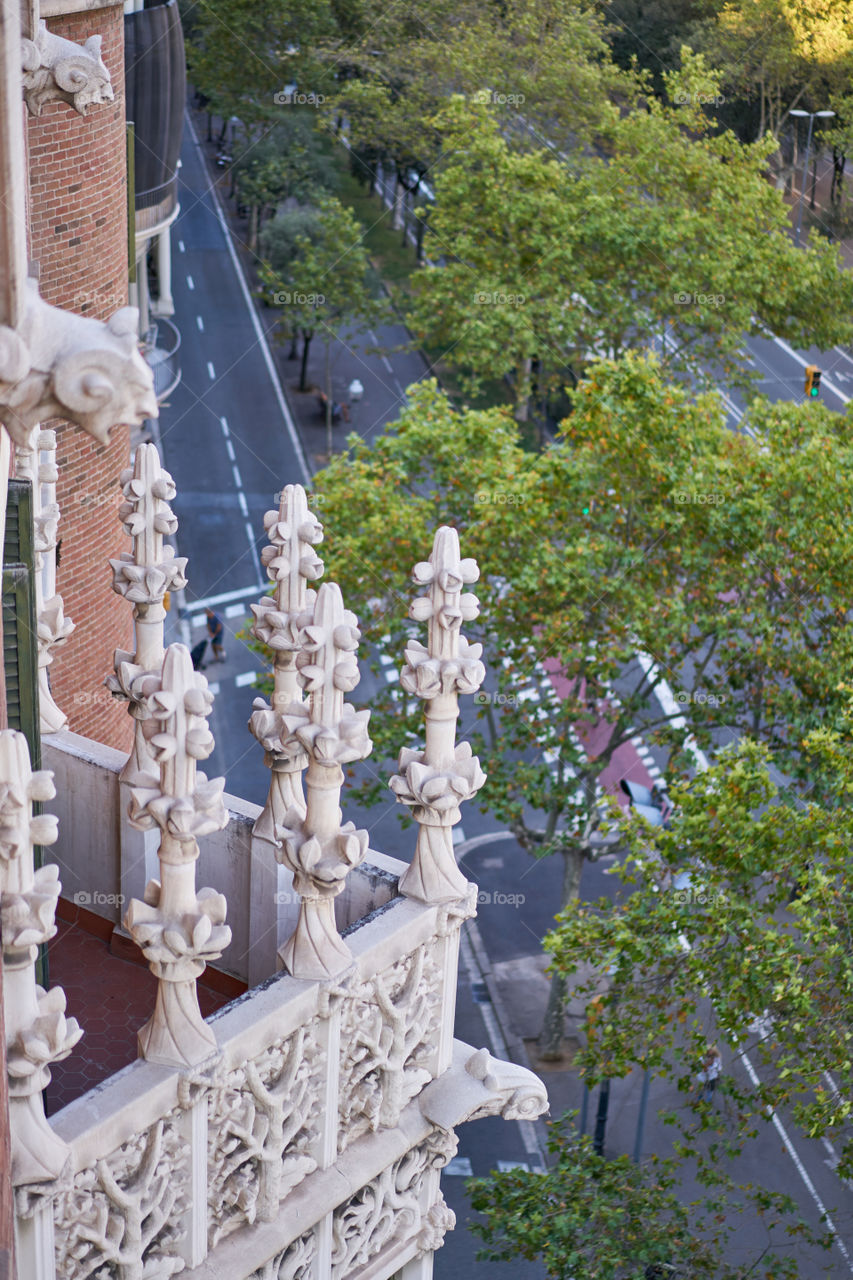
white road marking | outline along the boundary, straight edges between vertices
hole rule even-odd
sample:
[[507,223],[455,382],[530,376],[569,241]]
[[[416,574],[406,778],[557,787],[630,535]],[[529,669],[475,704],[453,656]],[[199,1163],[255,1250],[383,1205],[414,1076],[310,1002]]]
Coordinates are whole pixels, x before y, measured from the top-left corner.
[[269,587],[269,582],[263,582],[259,585],[254,585],[214,595],[193,601],[189,607],[194,610],[202,609],[231,601],[253,597],[258,594],[266,594]]
[[228,606],[225,611],[225,617],[230,618],[247,615],[249,611],[247,606],[240,604]]
[[248,517],[248,507],[245,495],[241,489],[238,493],[238,500],[243,517]]
[[382,665],[388,665],[392,664],[395,660],[392,656],[385,653],[380,653],[379,660]]
[[398,679],[398,672],[395,668],[394,670],[387,669],[382,673],[388,683],[396,683]]
[[190,624],[193,627],[200,627],[206,625],[206,614],[198,614],[191,617]]
[[452,842],[454,846],[460,845],[465,842],[464,830],[461,825],[456,825],[452,831]]
[[178,241],[179,252],[184,253],[185,251],[185,245],[183,240]]
[[470,1158],[459,1156],[454,1156],[448,1163],[441,1172],[446,1176],[469,1177],[473,1176],[473,1172]]
[[216,375],[214,367],[211,361],[207,361],[207,368],[208,374],[211,380],[215,380]]
[[227,440],[230,434],[229,426],[228,425],[227,420],[224,416],[220,417],[220,421],[223,432]]
[[497,1160],[496,1167],[498,1172],[508,1172],[519,1169],[530,1173],[530,1166],[527,1162],[519,1161]]
[[196,315],[196,323],[199,331],[204,332],[204,323],[203,319],[200,315]]
[[235,685],[238,687],[243,687],[254,683],[256,678],[259,673],[252,671],[237,676],[235,679]]
[[186,282],[189,289],[193,291],[195,287],[192,275],[187,274],[186,278]]
[[388,372],[393,374],[393,367],[390,361],[387,356],[383,354],[381,357],[382,362],[384,366]]
[[[241,266],[236,253],[215,184],[211,184],[209,190],[213,205],[224,239],[225,243],[259,346],[290,441],[302,476],[296,478],[307,484],[311,475],[300,438],[282,390],[281,383],[271,353],[268,341],[262,327]],[[187,115],[189,130],[203,169],[205,168],[205,158],[190,116]]]
[[242,486],[242,481],[240,471],[236,465],[232,465],[232,474],[236,488],[241,490]]
[[500,856],[491,856],[489,857],[484,857],[481,861],[482,868],[487,869],[499,869],[504,867],[504,858]]
[[[772,341],[777,345],[798,363],[800,364],[803,369],[807,368],[811,361],[802,357],[784,340],[774,336]],[[821,386],[828,389],[835,395],[845,404],[850,403],[850,397],[841,391],[825,374],[822,375]]]
[[226,451],[231,462],[235,462],[235,452],[230,437],[226,439]]
[[220,690],[220,684],[217,682],[208,682],[208,689],[211,694],[215,696],[219,694]]

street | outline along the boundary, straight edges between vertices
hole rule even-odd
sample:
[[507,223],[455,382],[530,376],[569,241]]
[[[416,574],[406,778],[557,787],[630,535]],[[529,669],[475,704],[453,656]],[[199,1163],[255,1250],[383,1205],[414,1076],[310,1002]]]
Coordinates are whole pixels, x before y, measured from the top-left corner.
[[[160,413],[159,439],[165,463],[177,484],[178,550],[189,559],[186,599],[173,601],[169,637],[193,645],[206,634],[204,608],[210,604],[226,624],[225,660],[206,669],[215,700],[210,725],[217,743],[206,772],[226,776],[226,791],[262,804],[269,784],[261,750],[246,730],[261,661],[241,638],[252,604],[267,588],[260,562],[264,515],[285,483],[307,483],[324,446],[324,424],[297,425],[270,351],[273,315],[253,303],[204,165],[202,150],[189,124],[184,135],[180,181],[181,212],[173,228],[175,321],[182,335],[182,381]],[[558,906],[562,868],[555,857],[534,861],[470,803],[457,830],[465,873],[481,887],[481,906],[461,959],[456,1035],[477,1047],[509,1034],[500,1018],[511,1020],[515,1039],[535,1039],[537,1006],[548,986],[541,963],[541,942]],[[853,1225],[849,1191],[832,1171],[832,1154],[823,1142],[802,1140],[784,1116],[775,1127],[769,1123],[742,1163],[739,1175],[792,1195],[813,1227],[827,1209],[840,1239],[830,1255],[799,1259],[806,1275],[853,1275]],[[350,428],[368,438],[397,416],[407,388],[426,368],[417,352],[392,352],[406,336],[401,326],[393,326],[343,344],[335,363],[334,386],[342,392],[356,376],[365,387],[364,399],[355,406]],[[462,1129],[458,1156],[442,1176],[444,1193],[462,1228],[467,1212],[463,1186],[465,1174],[482,1175],[506,1162],[541,1167],[542,1130],[490,1119]],[[761,375],[760,390],[774,399],[802,399],[804,365],[813,361],[823,369],[822,399],[830,408],[844,410],[853,381],[853,357],[841,351],[797,353],[779,340],[749,339],[745,345]],[[458,1228],[435,1259],[438,1280],[508,1276],[532,1280],[545,1274],[538,1264],[475,1263],[476,1239]],[[364,812],[344,802],[344,814],[369,830],[372,847],[406,860],[415,840],[413,829],[402,832],[391,792],[386,804]],[[607,1142],[613,1152],[633,1150],[642,1080],[614,1083]],[[659,777],[664,760],[637,737],[622,749],[614,770],[647,786]],[[667,1152],[671,1134],[653,1117],[659,1107],[684,1107],[684,1097],[652,1081],[644,1152]],[[554,1116],[580,1104],[580,1084],[567,1069],[546,1075]],[[582,892],[587,900],[613,894],[612,853],[585,868]],[[376,676],[362,663],[362,681],[349,700],[366,707],[384,678],[397,678],[390,667]],[[766,1246],[761,1223],[742,1223],[737,1244],[747,1257]],[[733,425],[744,400],[731,395]],[[382,344],[390,354],[368,354],[364,348]]]

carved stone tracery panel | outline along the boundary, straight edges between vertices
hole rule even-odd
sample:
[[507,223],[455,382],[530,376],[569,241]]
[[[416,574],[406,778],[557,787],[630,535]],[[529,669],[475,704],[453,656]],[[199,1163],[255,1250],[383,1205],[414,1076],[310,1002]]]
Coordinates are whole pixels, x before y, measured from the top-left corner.
[[413,1148],[341,1206],[334,1214],[332,1233],[331,1276],[335,1280],[357,1277],[359,1270],[385,1251],[390,1252],[416,1238],[421,1253],[441,1247],[445,1233],[455,1226],[455,1216],[439,1193],[431,1205],[424,1207],[426,1176],[431,1169],[443,1167],[456,1151],[457,1143],[455,1135],[437,1130],[423,1143]]
[[187,1207],[190,1153],[178,1130],[181,1112],[177,1109],[94,1165],[79,1172],[56,1197],[54,1211],[56,1230],[56,1275],[64,1280],[164,1280],[186,1268],[176,1249],[183,1235],[179,1223]]
[[314,1273],[313,1263],[316,1256],[316,1237],[314,1232],[309,1232],[291,1243],[261,1267],[252,1273],[248,1280],[312,1280]]
[[310,1149],[317,1140],[323,1100],[326,1056],[308,1026],[301,1028],[287,1039],[279,1040],[253,1060],[228,1073],[211,1091],[209,1106],[209,1247],[237,1228],[257,1220],[270,1221],[276,1216],[282,1198],[317,1166]]
[[431,1064],[441,1024],[442,973],[430,942],[354,989],[351,998],[344,1002],[341,1028],[340,1151],[367,1132],[396,1125],[404,1108],[432,1077]]

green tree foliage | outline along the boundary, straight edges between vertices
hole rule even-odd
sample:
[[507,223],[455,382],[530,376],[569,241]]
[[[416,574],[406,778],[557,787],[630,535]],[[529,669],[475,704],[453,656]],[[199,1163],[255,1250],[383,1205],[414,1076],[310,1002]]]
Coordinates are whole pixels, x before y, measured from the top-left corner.
[[249,248],[254,251],[257,247],[257,237],[265,216],[287,201],[305,204],[320,193],[333,191],[337,181],[336,170],[329,152],[329,143],[316,128],[316,112],[282,105],[280,119],[262,132],[260,138],[248,142],[234,161],[233,178],[238,199],[249,211]]
[[[772,142],[743,146],[730,134],[700,136],[701,111],[689,102],[666,110],[657,103],[623,114],[606,131],[607,156],[577,152],[564,164],[547,151],[518,155],[484,105],[456,97],[442,116],[448,152],[434,179],[436,201],[430,215],[430,255],[444,257],[445,266],[423,270],[415,279],[416,297],[407,319],[417,336],[461,367],[473,389],[486,376],[500,372],[514,378],[518,417],[526,416],[531,390],[531,364],[538,361],[540,387],[568,381],[567,366],[578,366],[595,354],[617,357],[628,349],[660,347],[666,367],[702,380],[745,377],[739,353],[744,333],[772,331],[798,345],[831,346],[851,333],[853,282],[832,247],[824,242],[804,252],[794,248],[788,233],[788,212],[780,195],[767,184],[763,171]],[[670,82],[676,100],[688,79],[673,76]]]
[[360,332],[383,320],[386,308],[368,277],[369,262],[363,243],[363,229],[350,210],[333,197],[323,197],[309,209],[293,210],[269,222],[261,237],[264,258],[260,272],[266,290],[284,311],[284,323],[289,331],[298,328],[304,337],[300,389],[305,390],[309,342],[319,333],[325,346],[325,369],[324,384],[328,454],[332,454],[332,386],[333,350],[336,338],[345,326],[349,334]]
[[[745,732],[763,739],[789,775],[800,777],[803,733],[839,713],[839,685],[851,668],[853,644],[848,626],[846,568],[853,554],[853,460],[846,421],[818,406],[753,404],[751,420],[757,439],[731,433],[715,395],[692,399],[685,387],[666,383],[656,362],[632,357],[598,364],[578,389],[563,440],[537,456],[521,449],[517,427],[504,411],[457,413],[430,382],[410,389],[408,406],[393,428],[367,445],[353,436],[350,449],[317,477],[327,532],[327,564],[360,618],[368,642],[396,659],[403,646],[409,573],[442,522],[457,527],[464,550],[481,564],[482,619],[465,630],[484,645],[492,682],[473,737],[488,777],[481,804],[535,856],[558,852],[564,861],[564,901],[576,897],[584,860],[602,852],[599,777],[639,725],[674,754],[669,767],[674,775],[693,764],[688,732],[704,750]],[[394,757],[403,745],[416,745],[421,726],[391,688],[370,721],[377,759]],[[663,711],[652,694],[661,672],[678,692],[677,713]],[[550,1052],[559,1045],[563,991],[557,978],[550,1017]],[[366,784],[362,797],[375,801],[388,795],[380,782]],[[802,785],[816,788],[821,777],[811,768]],[[583,744],[595,725],[595,755]],[[532,710],[524,692],[535,688],[539,698]]]
[[[545,1174],[516,1169],[468,1183],[473,1208],[486,1216],[470,1227],[485,1242],[477,1257],[491,1261],[510,1262],[519,1257],[542,1262],[551,1280],[640,1280],[645,1275],[661,1280],[739,1280],[791,1276],[790,1261],[773,1253],[791,1234],[811,1241],[815,1237],[795,1217],[792,1204],[784,1197],[723,1182],[686,1206],[678,1197],[682,1170],[677,1160],[654,1158],[640,1167],[623,1154],[608,1160],[594,1153],[590,1138],[575,1138],[569,1130],[574,1118],[567,1115],[559,1125],[552,1125],[549,1146],[553,1159]],[[722,1255],[737,1226],[737,1216],[745,1213],[765,1227],[767,1246],[743,1265],[727,1263]]]

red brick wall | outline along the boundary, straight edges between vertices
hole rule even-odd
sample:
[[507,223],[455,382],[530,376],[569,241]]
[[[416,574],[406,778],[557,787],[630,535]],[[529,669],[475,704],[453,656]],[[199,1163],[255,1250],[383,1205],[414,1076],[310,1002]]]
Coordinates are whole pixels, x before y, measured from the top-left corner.
[[[49,19],[48,29],[79,44],[91,34],[103,35],[102,56],[111,74],[115,102],[91,106],[82,118],[66,103],[50,103],[28,123],[30,186],[30,256],[38,262],[41,295],[49,302],[102,320],[127,302],[126,146],[125,138],[123,13],[120,5]],[[61,553],[56,585],[77,628],[50,667],[53,694],[74,731],[127,751],[133,738],[130,718],[122,705],[114,703],[102,685],[111,668],[114,648],[132,648],[131,608],[112,591],[108,558],[130,548],[116,514],[119,499],[118,476],[129,460],[129,433],[127,427],[114,427],[109,446],[100,446],[76,426],[57,424]]]

